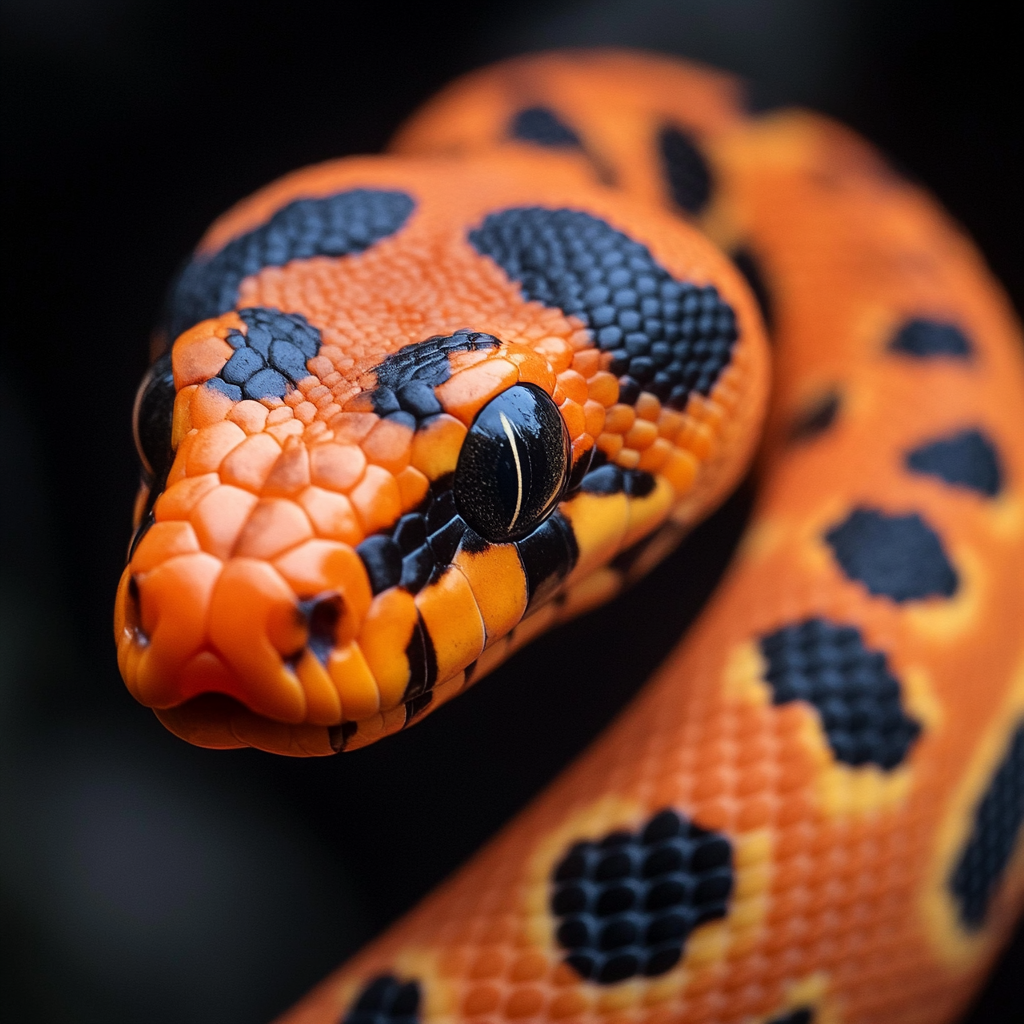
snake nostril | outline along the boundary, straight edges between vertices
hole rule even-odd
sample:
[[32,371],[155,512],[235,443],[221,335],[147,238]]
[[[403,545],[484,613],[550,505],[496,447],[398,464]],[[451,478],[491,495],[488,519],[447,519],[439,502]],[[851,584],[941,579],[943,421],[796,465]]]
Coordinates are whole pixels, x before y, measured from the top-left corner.
[[149,637],[142,628],[141,617],[141,599],[139,587],[136,577],[134,575],[129,578],[127,589],[125,605],[125,625],[138,643],[145,645],[149,643]]

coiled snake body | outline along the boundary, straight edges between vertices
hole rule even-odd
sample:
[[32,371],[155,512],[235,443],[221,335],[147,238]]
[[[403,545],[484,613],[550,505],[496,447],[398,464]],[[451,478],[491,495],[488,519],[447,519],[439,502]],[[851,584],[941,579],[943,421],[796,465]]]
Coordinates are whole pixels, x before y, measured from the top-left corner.
[[436,709],[542,630],[613,596],[655,562],[736,483],[758,443],[759,502],[730,572],[694,629],[610,730],[476,858],[389,932],[320,986],[286,1018],[307,1024],[475,1020],[851,1022],[952,1020],[983,977],[1024,897],[1024,370],[1019,327],[977,253],[928,197],[893,174],[866,144],[832,121],[796,110],[749,116],[731,78],[639,53],[595,52],[522,58],[467,77],[436,98],[402,130],[389,157],[348,159],[298,172],[256,194],[215,223],[173,289],[162,334],[169,344],[140,387],[135,434],[146,469],[114,627],[126,684],[175,733],[201,745],[320,755],[373,742]]

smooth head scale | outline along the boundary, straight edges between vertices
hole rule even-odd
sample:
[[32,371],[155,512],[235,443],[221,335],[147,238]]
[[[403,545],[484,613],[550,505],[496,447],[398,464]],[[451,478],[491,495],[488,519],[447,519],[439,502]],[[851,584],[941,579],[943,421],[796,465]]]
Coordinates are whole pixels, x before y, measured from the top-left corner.
[[132,693],[177,734],[197,744],[311,755],[361,746],[402,728],[460,692],[537,632],[612,595],[656,561],[741,474],[761,423],[767,371],[762,328],[753,300],[729,262],[688,227],[595,184],[571,166],[552,168],[525,153],[462,161],[359,157],[300,171],[256,194],[215,224],[172,291],[165,329],[173,344],[145,378],[136,407],[136,437],[145,466],[131,551],[117,595],[115,631],[120,669]]

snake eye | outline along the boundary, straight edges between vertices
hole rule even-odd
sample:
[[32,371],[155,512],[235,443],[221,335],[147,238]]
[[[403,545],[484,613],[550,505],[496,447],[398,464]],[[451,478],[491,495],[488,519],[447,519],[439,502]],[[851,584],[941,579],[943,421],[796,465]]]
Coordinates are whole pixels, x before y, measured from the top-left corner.
[[175,392],[170,353],[165,353],[146,372],[137,390],[133,412],[133,431],[136,448],[145,471],[151,479],[161,480],[170,469],[173,455],[172,444],[172,423]]
[[485,539],[494,543],[506,542],[529,533],[552,512],[564,489],[570,466],[570,440],[560,413],[551,398],[537,386],[514,385],[496,397],[480,411],[463,443],[454,477],[454,495],[459,512],[468,525]]

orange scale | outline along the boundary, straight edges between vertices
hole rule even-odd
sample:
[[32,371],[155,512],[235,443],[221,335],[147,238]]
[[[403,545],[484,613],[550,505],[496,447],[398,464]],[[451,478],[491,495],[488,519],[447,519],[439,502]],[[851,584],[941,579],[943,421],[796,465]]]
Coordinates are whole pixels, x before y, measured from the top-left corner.
[[624,447],[622,438],[619,434],[606,432],[598,435],[596,442],[598,449],[604,453],[610,460],[615,461]]
[[248,434],[254,434],[264,429],[270,411],[259,402],[246,399],[235,404],[228,415],[228,419],[238,424]]
[[635,410],[629,405],[618,403],[611,406],[607,411],[605,428],[607,432],[615,434],[625,434],[633,425],[636,419]]
[[299,503],[287,499],[273,498],[263,498],[258,501],[240,535],[232,552],[236,557],[262,559],[270,559],[304,541],[313,537],[312,525]]
[[335,647],[328,656],[327,668],[341,699],[343,721],[363,721],[380,711],[380,692],[375,678],[358,644],[353,642],[341,647]]
[[254,712],[276,721],[297,724],[304,720],[307,704],[302,687],[295,675],[285,668],[281,656],[290,655],[304,646],[307,636],[295,611],[295,595],[277,571],[265,561],[246,558],[232,558],[225,566],[215,586],[210,606],[209,637],[230,669],[245,682],[244,692],[236,695]]
[[412,441],[411,456],[411,464],[429,480],[435,480],[442,476],[455,470],[461,448],[467,433],[467,427],[458,419],[446,412],[433,417],[415,433]]
[[549,970],[550,964],[548,958],[541,953],[535,951],[531,951],[519,955],[512,965],[508,973],[509,980],[517,983],[522,982],[537,981],[546,976]]
[[192,426],[200,429],[221,421],[225,419],[233,407],[234,403],[227,395],[208,387],[196,387],[189,404],[189,414]]
[[405,653],[418,620],[416,605],[411,594],[397,588],[391,588],[376,596],[369,607],[358,637],[359,647],[379,689],[381,710],[386,711],[400,704],[409,678],[409,664]]
[[505,953],[500,950],[491,948],[483,950],[477,954],[469,968],[468,976],[474,980],[490,980],[502,976],[505,972],[507,960]]
[[177,451],[183,440],[193,429],[193,424],[191,418],[191,402],[200,385],[190,385],[179,390],[176,394],[173,405],[172,416],[172,432],[171,441],[172,449]]
[[[285,404],[283,404],[281,399],[276,399],[277,404],[268,415],[267,426],[274,426],[291,421],[294,416],[293,410]],[[269,396],[263,401],[271,401],[275,396]]]
[[291,496],[309,486],[311,481],[309,450],[301,440],[289,442],[279,456],[264,484],[263,490],[264,496]]
[[618,465],[625,469],[637,469],[639,465],[640,453],[634,449],[624,446],[619,452],[615,460]]
[[498,1008],[501,1000],[501,990],[493,984],[477,984],[470,988],[463,1000],[462,1011],[468,1018],[476,1017],[493,1012]]
[[263,432],[249,436],[226,456],[219,468],[220,479],[225,483],[255,492],[260,491],[281,455],[281,445],[270,435]]
[[219,485],[219,479],[215,472],[196,477],[186,477],[169,487],[157,499],[154,506],[154,515],[157,522],[173,520],[185,519],[204,496]]
[[642,391],[635,403],[635,407],[638,418],[648,421],[657,422],[662,409],[661,403],[655,395]]
[[188,522],[170,521],[154,523],[145,534],[135,551],[131,560],[131,568],[134,573],[146,573],[168,559],[178,555],[199,551],[200,545],[192,527]]
[[189,519],[195,529],[196,535],[203,549],[221,559],[227,559],[258,501],[255,495],[235,487],[221,485],[210,491],[196,505],[189,514]]
[[347,496],[317,487],[311,486],[300,493],[296,499],[309,517],[315,532],[319,537],[341,541],[354,546],[360,543],[364,538],[363,530],[351,502]]
[[[574,354],[572,346],[563,338],[550,335],[536,341],[531,346],[536,353],[547,362],[553,372],[558,376],[567,370],[574,364]],[[594,361],[595,370],[598,364]]]
[[312,402],[304,401],[295,407],[295,415],[298,420],[307,426],[313,422],[316,416],[317,410],[316,406]]
[[138,580],[141,627],[149,640],[139,662],[134,691],[137,699],[150,706],[169,706],[190,695],[181,693],[179,675],[181,668],[205,643],[208,610],[222,567],[218,561],[200,552],[178,556],[164,562]]
[[179,390],[189,385],[202,383],[218,374],[235,351],[225,340],[213,333],[217,326],[210,321],[204,321],[182,334],[175,342],[172,349],[172,363],[175,387]]
[[582,406],[572,400],[567,398],[560,406],[561,415],[571,438],[577,438],[586,431],[586,418]]
[[283,399],[285,405],[293,410],[293,414],[296,407],[303,402],[304,398],[303,394],[297,388],[286,393]]
[[517,987],[505,1001],[504,1012],[509,1019],[518,1020],[538,1015],[545,1002],[544,991],[538,987]]
[[307,361],[307,368],[322,382],[324,382],[324,378],[334,371],[334,366],[329,358],[324,354],[328,346],[324,346],[318,355],[308,360]]
[[636,419],[624,436],[624,442],[627,447],[639,452],[649,447],[658,436],[657,426],[650,420]]
[[[571,364],[572,369],[588,380],[588,387],[591,397],[595,397],[593,393],[594,378],[602,369],[601,351],[592,347],[580,351],[574,352],[572,357]],[[616,395],[618,390],[616,384]]]
[[547,360],[532,350],[528,349],[524,352],[512,351],[513,346],[509,346],[504,353],[505,357],[517,367],[519,372],[518,378],[520,383],[534,384],[549,394],[553,394],[557,387],[556,376]]
[[394,474],[398,474],[408,466],[410,461],[413,431],[405,425],[391,420],[385,419],[378,422],[363,440],[361,446],[368,461],[385,469]]
[[329,424],[337,441],[358,446],[380,420],[376,414],[371,412],[351,412],[343,411],[329,419]]
[[337,439],[317,444],[310,449],[310,473],[312,483],[327,490],[337,492],[347,492],[361,479],[367,464],[366,456],[356,443],[344,443]]
[[485,626],[469,581],[462,571],[453,566],[417,594],[415,604],[433,643],[437,668],[437,677],[442,680],[454,675],[479,657],[486,643]]
[[596,438],[604,431],[606,422],[606,409],[601,403],[589,398],[583,405],[586,432]]
[[429,489],[429,481],[425,475],[412,466],[408,466],[395,476],[401,498],[402,511],[408,511],[419,505],[425,498]]
[[736,817],[736,826],[742,830],[748,830],[762,827],[770,823],[774,819],[775,802],[770,796],[762,795],[743,801]]
[[225,420],[199,430],[188,451],[186,470],[190,477],[217,471],[227,454],[246,439],[245,432],[236,424]]
[[390,472],[378,466],[368,464],[361,480],[348,494],[366,536],[393,524],[401,514],[402,509],[401,496],[396,479]]
[[445,411],[459,419],[467,427],[471,426],[479,410],[498,394],[515,384],[519,379],[518,367],[504,358],[492,358],[454,374],[444,383],[435,388],[435,394]]
[[618,379],[612,374],[604,370],[599,370],[588,381],[588,391],[591,399],[599,402],[608,409],[618,403],[619,393],[619,386]]
[[651,473],[659,472],[672,456],[675,450],[671,443],[662,437],[657,437],[640,455],[638,466],[640,470]]
[[305,430],[301,421],[291,419],[267,427],[266,432],[277,440],[283,447],[291,438],[300,438]]

